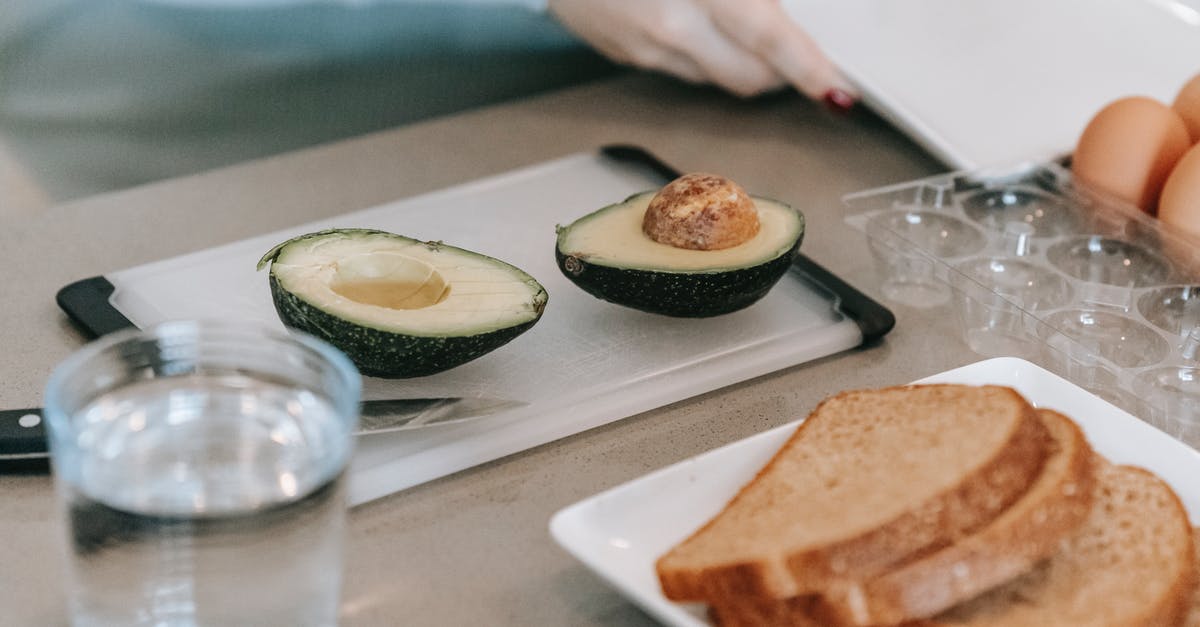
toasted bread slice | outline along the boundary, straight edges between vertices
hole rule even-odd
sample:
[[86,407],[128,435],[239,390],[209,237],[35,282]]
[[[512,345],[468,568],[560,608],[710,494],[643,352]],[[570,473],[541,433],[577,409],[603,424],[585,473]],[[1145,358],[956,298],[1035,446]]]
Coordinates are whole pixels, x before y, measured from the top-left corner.
[[1040,474],[1028,491],[993,520],[976,532],[945,548],[915,559],[860,585],[849,585],[830,592],[822,600],[819,611],[828,621],[847,625],[889,625],[931,616],[1027,572],[1039,562],[1055,553],[1061,541],[1078,530],[1090,511],[1093,493],[1093,452],[1081,430],[1067,416],[1048,410],[1039,410],[1039,416],[1054,439],[1053,449]]
[[1083,527],[1064,544],[1059,552],[1022,577],[956,607],[938,617],[916,623],[922,627],[1011,627],[1038,625],[1078,625],[1124,627],[1180,625],[1189,611],[1196,584],[1196,562],[1192,532],[1186,511],[1171,488],[1153,474],[1143,469],[1097,461],[1095,502]]
[[[1200,627],[1200,584],[1193,591],[1191,598],[1191,603],[1185,620],[1183,624],[1184,627]],[[1195,552],[1197,576],[1200,577],[1200,527],[1193,527],[1192,533],[1193,537],[1193,547]]]
[[1054,440],[1051,453],[1037,479],[1021,497],[986,526],[949,546],[916,558],[876,578],[828,591],[819,599],[813,595],[780,601],[745,598],[714,600],[713,616],[723,625],[890,625],[933,615],[1025,573],[1057,550],[1060,543],[1079,528],[1091,509],[1093,489],[1092,450],[1080,429],[1069,418],[1049,410],[1039,410],[1039,416]]
[[866,580],[923,551],[934,550],[950,544],[991,520],[1025,492],[1040,472],[1052,439],[1033,409],[1015,390],[997,386],[927,385],[847,392],[824,401],[748,484],[713,519],[658,560],[656,568],[664,594],[672,600],[715,600],[751,597],[781,599],[824,590],[840,582]]
[[746,597],[736,600],[725,600],[708,604],[708,612],[711,623],[722,627],[829,627],[828,623],[814,617],[816,603],[819,597],[815,595],[804,595],[781,600]]

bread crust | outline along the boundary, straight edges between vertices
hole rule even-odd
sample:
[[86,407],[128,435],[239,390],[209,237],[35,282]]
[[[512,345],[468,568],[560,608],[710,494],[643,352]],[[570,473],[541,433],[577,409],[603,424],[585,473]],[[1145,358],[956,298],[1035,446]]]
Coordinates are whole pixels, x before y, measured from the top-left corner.
[[[1190,597],[1190,601],[1185,618],[1181,624],[1185,627],[1200,627],[1200,585],[1193,587]],[[1200,527],[1193,527],[1192,531],[1195,571],[1194,575],[1200,580]]]
[[[700,600],[717,603],[749,597],[781,599],[827,590],[848,581],[868,579],[917,554],[946,546],[984,525],[1023,494],[1038,475],[1053,440],[1033,408],[1013,389],[982,385],[1008,400],[1018,413],[1002,446],[998,447],[989,458],[972,467],[956,484],[876,527],[826,546],[810,547],[771,559],[750,558],[697,568],[675,568],[667,563],[675,549],[657,560],[656,568],[664,595],[671,600]],[[727,505],[724,512],[737,507],[749,488],[769,475],[779,460],[797,446],[803,446],[806,432],[821,420],[824,408],[852,394],[868,394],[872,391],[850,391],[823,401],[756,476]],[[956,385],[931,385],[927,386],[901,386],[874,391],[883,393],[921,388],[968,388]],[[714,524],[714,517],[680,545],[706,532]]]

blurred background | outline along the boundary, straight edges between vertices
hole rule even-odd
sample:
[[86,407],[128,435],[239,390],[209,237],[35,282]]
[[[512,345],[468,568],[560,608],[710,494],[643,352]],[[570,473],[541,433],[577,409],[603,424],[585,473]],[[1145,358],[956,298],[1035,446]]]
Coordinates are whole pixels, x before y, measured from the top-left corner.
[[242,161],[586,81],[614,73],[619,69],[575,39],[534,2],[315,2],[276,0],[2,0],[0,27],[0,215],[31,212],[49,204]]

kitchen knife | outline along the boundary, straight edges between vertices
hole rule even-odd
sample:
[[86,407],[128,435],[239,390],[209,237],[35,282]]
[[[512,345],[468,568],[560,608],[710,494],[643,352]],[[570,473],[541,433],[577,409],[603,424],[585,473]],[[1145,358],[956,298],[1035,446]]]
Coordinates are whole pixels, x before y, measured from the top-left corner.
[[[358,436],[415,429],[429,426],[473,421],[524,405],[524,402],[505,399],[470,397],[448,397],[444,398],[370,400],[361,403]],[[41,408],[0,410],[0,465],[22,469],[44,468],[48,453]]]

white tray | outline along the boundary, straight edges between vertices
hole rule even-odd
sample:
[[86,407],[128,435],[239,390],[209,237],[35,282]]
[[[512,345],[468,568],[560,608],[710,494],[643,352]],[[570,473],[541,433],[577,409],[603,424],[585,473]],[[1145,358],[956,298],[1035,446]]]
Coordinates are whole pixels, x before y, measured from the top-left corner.
[[[559,511],[550,521],[550,531],[558,543],[628,598],[663,623],[680,627],[697,627],[709,625],[702,605],[674,603],[662,596],[653,565],[657,558],[716,514],[743,485],[751,479],[783,443],[801,421],[796,421],[680,462],[584,500]],[[1007,385],[1015,388],[1036,406],[1055,409],[1073,418],[1080,425],[1095,450],[1116,463],[1138,465],[1157,473],[1178,492],[1193,521],[1200,521],[1200,453],[1081,388],[1029,362],[1015,358],[993,358],[923,379],[919,383],[942,382]]]
[[69,307],[73,285],[60,292],[60,303],[82,323],[114,320],[143,327],[169,319],[233,317],[280,325],[270,298],[266,272],[254,271],[259,257],[277,243],[296,235],[331,227],[372,227],[426,240],[440,240],[511,262],[536,277],[547,289],[550,299],[543,318],[529,331],[494,352],[445,373],[409,380],[364,379],[365,398],[489,397],[521,401],[528,404],[477,421],[362,437],[350,473],[351,502],[357,504],[493,459],[747,379],[856,346],[864,337],[857,323],[842,313],[852,295],[827,291],[835,276],[817,285],[810,274],[791,273],[761,301],[743,311],[708,319],[677,319],[643,313],[594,299],[568,281],[554,264],[555,227],[636,192],[663,185],[668,168],[637,149],[617,147],[594,153],[578,154],[452,188],[81,281],[80,285],[111,284],[112,294],[86,292],[83,307]]
[[1124,95],[1143,94],[1170,103],[1184,83],[1200,70],[1200,2],[1171,0],[1006,0],[1002,2],[955,0],[783,0],[786,8],[863,92],[865,102],[956,170],[1005,165],[1023,160],[1048,161],[1071,152],[1087,121],[1106,103]]

